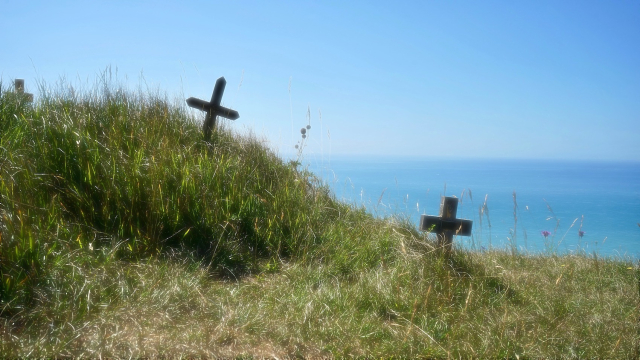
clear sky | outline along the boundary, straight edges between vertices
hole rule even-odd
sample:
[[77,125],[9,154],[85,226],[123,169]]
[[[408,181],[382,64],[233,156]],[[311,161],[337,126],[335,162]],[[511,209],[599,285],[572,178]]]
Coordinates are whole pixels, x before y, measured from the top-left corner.
[[241,118],[228,125],[239,131],[252,131],[284,155],[292,151],[310,112],[311,127],[306,153],[325,157],[342,154],[462,157],[627,160],[640,160],[640,1],[259,1],[28,1],[0,0],[0,75],[6,85],[14,78],[25,78],[27,90],[37,94],[36,81],[54,85],[63,77],[75,87],[90,87],[107,66],[128,86],[162,90],[173,100],[193,96],[209,100],[216,79],[223,75],[228,81],[222,104],[239,111]]

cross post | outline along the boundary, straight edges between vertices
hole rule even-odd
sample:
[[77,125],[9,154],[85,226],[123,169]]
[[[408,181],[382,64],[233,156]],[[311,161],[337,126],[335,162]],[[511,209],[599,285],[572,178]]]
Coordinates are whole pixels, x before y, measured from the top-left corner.
[[446,254],[450,254],[453,240],[453,235],[470,236],[472,227],[472,221],[470,220],[456,218],[458,202],[458,197],[445,197],[441,197],[440,215],[436,217],[437,216],[421,215],[420,230],[437,234],[437,243],[439,248],[443,248]]
[[215,127],[216,123],[216,117],[219,116],[232,120],[239,118],[239,114],[237,111],[226,108],[220,105],[222,97],[226,84],[224,77],[220,77],[216,82],[210,102],[207,102],[203,100],[192,97],[188,98],[186,101],[189,106],[206,112],[206,116],[203,127],[204,138],[209,143],[212,131]]
[[24,98],[26,101],[31,102],[33,101],[33,94],[24,92],[24,83],[25,83],[24,79],[15,79],[14,82],[15,93]]

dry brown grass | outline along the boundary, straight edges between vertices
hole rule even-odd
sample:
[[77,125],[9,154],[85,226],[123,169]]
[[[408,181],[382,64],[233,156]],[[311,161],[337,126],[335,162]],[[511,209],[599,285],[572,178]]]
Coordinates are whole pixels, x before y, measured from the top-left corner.
[[[360,356],[458,357],[585,358],[629,358],[635,356],[638,339],[638,310],[636,269],[629,262],[597,259],[578,256],[514,256],[505,252],[459,253],[452,263],[439,270],[442,259],[398,247],[400,256],[395,262],[346,277],[323,265],[282,264],[282,269],[233,281],[212,278],[206,269],[190,263],[158,260],[145,263],[114,263],[104,268],[77,268],[81,275],[73,285],[50,279],[60,291],[70,291],[90,299],[84,303],[92,311],[81,317],[73,306],[63,309],[55,298],[42,298],[32,312],[4,320],[2,331],[2,353],[22,357],[64,356],[83,357],[190,357],[194,356],[221,357],[249,356],[261,358]],[[101,303],[100,298],[108,290],[117,292],[119,301]]]

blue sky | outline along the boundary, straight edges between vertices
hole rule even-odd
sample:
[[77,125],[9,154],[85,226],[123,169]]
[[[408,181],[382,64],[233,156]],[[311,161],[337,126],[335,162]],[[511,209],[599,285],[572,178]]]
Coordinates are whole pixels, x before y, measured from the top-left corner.
[[240,111],[240,118],[228,125],[240,132],[252,131],[284,155],[291,153],[310,112],[311,129],[305,151],[309,156],[368,155],[398,155],[402,156],[627,160],[640,160],[640,1],[399,1],[389,2],[367,1],[202,1],[0,1],[0,74],[4,82],[24,77],[28,91],[37,92],[37,80],[53,86],[62,78],[75,87],[89,88],[108,65],[130,88],[161,89],[172,101],[192,96],[209,99],[216,79],[223,75],[228,81],[222,104]]

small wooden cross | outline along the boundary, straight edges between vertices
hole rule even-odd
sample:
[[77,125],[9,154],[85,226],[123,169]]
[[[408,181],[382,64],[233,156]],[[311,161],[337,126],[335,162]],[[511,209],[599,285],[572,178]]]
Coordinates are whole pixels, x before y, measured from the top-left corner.
[[31,102],[33,101],[33,94],[24,92],[24,79],[15,79],[14,81],[14,85],[15,91],[19,96],[24,97],[26,101]]
[[189,106],[207,112],[203,128],[205,141],[210,141],[211,133],[216,123],[216,117],[221,116],[231,120],[235,120],[239,118],[239,114],[237,111],[226,108],[220,105],[222,97],[226,84],[224,77],[220,77],[216,82],[210,102],[207,102],[203,100],[192,97],[188,98],[186,101]]
[[443,248],[446,253],[450,253],[453,239],[453,235],[470,236],[472,227],[472,221],[470,220],[456,218],[458,202],[458,197],[443,197],[441,199],[440,215],[436,217],[437,216],[421,215],[420,230],[427,231],[438,234],[438,246]]

